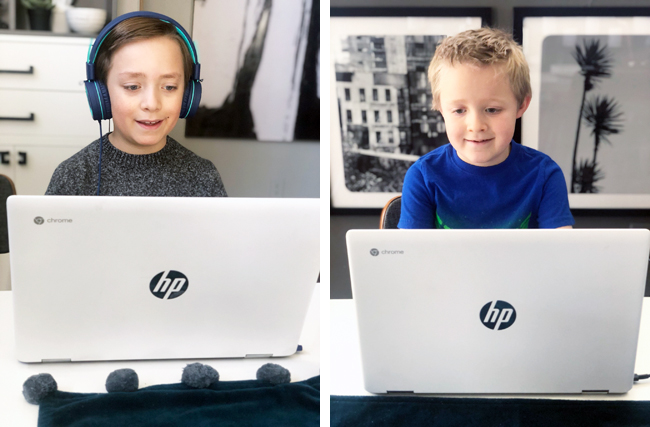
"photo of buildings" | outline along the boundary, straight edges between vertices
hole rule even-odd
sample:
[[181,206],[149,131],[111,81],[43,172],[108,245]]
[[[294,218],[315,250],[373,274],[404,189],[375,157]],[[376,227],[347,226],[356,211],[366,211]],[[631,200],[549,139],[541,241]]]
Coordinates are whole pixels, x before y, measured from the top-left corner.
[[340,43],[341,48],[335,63],[337,99],[345,168],[346,186],[352,191],[363,191],[400,192],[404,174],[409,165],[420,156],[448,142],[442,117],[438,112],[431,109],[431,91],[427,77],[428,66],[437,45],[444,36],[377,36],[355,35],[345,37]]

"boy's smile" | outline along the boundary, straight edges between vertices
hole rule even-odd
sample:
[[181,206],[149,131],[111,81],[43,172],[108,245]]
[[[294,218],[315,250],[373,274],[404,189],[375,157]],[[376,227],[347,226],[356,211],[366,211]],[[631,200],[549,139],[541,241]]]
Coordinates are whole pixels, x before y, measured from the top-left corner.
[[472,165],[486,167],[501,163],[508,157],[510,150],[510,143],[514,134],[515,122],[526,110],[530,101],[528,96],[519,107],[503,65],[483,66],[479,67],[467,64],[457,64],[453,66],[444,66],[441,71],[440,84],[440,111],[445,121],[446,131],[451,144],[461,160]]
[[157,37],[131,42],[121,47],[113,54],[107,80],[115,131],[109,135],[109,140],[116,148],[131,154],[150,154],[161,150],[166,145],[166,137],[178,121],[181,107],[184,86],[183,63],[182,55],[179,45],[175,40],[165,37]]

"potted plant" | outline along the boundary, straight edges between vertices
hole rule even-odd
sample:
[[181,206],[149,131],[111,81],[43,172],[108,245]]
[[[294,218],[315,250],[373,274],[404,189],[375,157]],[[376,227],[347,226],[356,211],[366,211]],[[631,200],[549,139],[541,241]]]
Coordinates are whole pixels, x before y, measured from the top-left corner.
[[22,5],[27,9],[31,30],[39,30],[50,31],[51,29],[50,21],[52,8],[54,7],[52,0],[21,0]]

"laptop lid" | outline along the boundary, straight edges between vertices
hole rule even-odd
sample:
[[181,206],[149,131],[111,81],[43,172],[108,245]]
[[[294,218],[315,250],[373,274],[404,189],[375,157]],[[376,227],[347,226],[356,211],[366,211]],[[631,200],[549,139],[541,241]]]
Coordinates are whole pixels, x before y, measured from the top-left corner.
[[365,387],[369,392],[463,393],[625,393],[632,387],[637,344],[650,246],[650,231],[644,229],[578,230],[352,230],[346,234],[353,295],[356,307]]
[[16,357],[22,362],[285,356],[295,353],[308,307],[319,272],[319,199],[82,197],[60,196],[15,196],[8,199],[9,236],[16,339]]

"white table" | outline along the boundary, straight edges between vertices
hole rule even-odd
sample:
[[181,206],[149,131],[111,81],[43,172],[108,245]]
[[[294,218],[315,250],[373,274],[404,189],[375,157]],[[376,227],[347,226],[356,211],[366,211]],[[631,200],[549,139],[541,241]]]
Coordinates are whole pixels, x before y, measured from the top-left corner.
[[229,381],[255,379],[258,368],[268,362],[276,363],[290,370],[292,382],[301,381],[320,374],[320,316],[319,297],[320,285],[317,283],[310,305],[299,343],[303,346],[303,351],[289,357],[260,359],[212,359],[190,360],[55,363],[35,364],[25,364],[17,361],[14,356],[13,310],[11,291],[0,292],[0,426],[37,426],[38,406],[27,403],[22,394],[22,386],[25,380],[32,375],[40,373],[49,373],[54,377],[61,391],[86,393],[105,392],[106,377],[114,370],[128,368],[135,370],[138,375],[140,388],[160,384],[180,383],[183,368],[189,363],[198,362],[210,365],[220,373],[220,381]]
[[[375,395],[363,389],[363,383],[355,304],[352,299],[346,300],[330,300],[330,395],[353,395],[362,396]],[[650,379],[639,381],[634,385],[630,392],[622,395],[472,395],[469,397],[500,398],[538,398],[561,399],[606,400],[650,400]],[[644,298],[644,302],[635,369],[636,374],[650,374],[650,298]],[[443,395],[449,397],[463,396]]]

